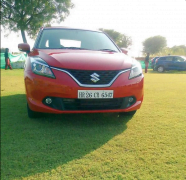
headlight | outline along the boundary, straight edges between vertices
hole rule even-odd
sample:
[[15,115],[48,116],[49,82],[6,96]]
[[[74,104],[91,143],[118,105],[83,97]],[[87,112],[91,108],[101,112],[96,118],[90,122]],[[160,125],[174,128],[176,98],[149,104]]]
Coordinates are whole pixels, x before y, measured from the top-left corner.
[[33,73],[44,76],[52,78],[56,78],[55,77],[52,71],[49,66],[45,61],[38,57],[30,57],[31,65],[31,66]]
[[129,79],[131,79],[142,75],[142,69],[140,64],[138,63],[136,64],[134,64],[131,69],[130,76],[129,74]]

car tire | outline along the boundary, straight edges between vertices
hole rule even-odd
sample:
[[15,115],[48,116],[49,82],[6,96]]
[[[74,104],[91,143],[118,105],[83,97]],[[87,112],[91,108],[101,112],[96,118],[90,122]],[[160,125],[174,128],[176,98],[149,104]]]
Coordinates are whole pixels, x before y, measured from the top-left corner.
[[157,69],[157,71],[161,73],[165,71],[165,70],[163,66],[159,66]]
[[120,115],[125,116],[132,116],[136,113],[136,109],[135,111],[126,112],[122,112],[118,114]]
[[27,113],[29,118],[37,118],[39,115],[39,113],[31,110],[29,107],[28,102],[27,105]]

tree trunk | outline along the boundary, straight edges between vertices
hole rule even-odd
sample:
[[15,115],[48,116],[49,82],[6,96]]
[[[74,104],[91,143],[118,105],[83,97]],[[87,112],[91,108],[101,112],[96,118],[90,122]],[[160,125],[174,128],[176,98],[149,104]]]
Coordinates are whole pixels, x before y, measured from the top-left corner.
[[21,31],[22,38],[24,43],[27,43],[26,36],[25,37],[25,32],[26,31],[22,30]]

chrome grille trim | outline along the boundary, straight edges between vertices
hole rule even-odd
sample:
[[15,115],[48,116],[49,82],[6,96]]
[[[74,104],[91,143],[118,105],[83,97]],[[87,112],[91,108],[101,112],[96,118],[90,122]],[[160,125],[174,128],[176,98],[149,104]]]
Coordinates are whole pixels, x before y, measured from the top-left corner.
[[65,73],[69,75],[79,86],[84,87],[100,87],[100,88],[104,87],[108,87],[112,85],[115,80],[116,80],[119,75],[126,72],[132,70],[130,69],[122,70],[112,79],[110,83],[106,84],[99,85],[101,84],[97,85],[92,85],[86,84],[82,84],[72,75],[67,71],[65,70],[53,67],[49,67],[52,69],[54,69]]

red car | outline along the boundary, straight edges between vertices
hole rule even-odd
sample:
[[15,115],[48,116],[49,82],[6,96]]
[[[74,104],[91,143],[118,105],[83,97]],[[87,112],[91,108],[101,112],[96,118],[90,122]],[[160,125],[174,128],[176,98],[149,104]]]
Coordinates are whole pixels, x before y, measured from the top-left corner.
[[25,64],[24,76],[27,100],[28,117],[32,118],[36,117],[40,112],[45,113],[95,113],[120,112],[133,115],[141,106],[143,99],[143,91],[144,75],[143,77],[141,66],[136,60],[132,59],[123,53],[121,49],[103,32],[90,30],[61,27],[46,27],[41,29],[35,42],[34,48],[30,51],[30,45],[23,43],[18,45],[19,50],[28,53],[28,57]]

